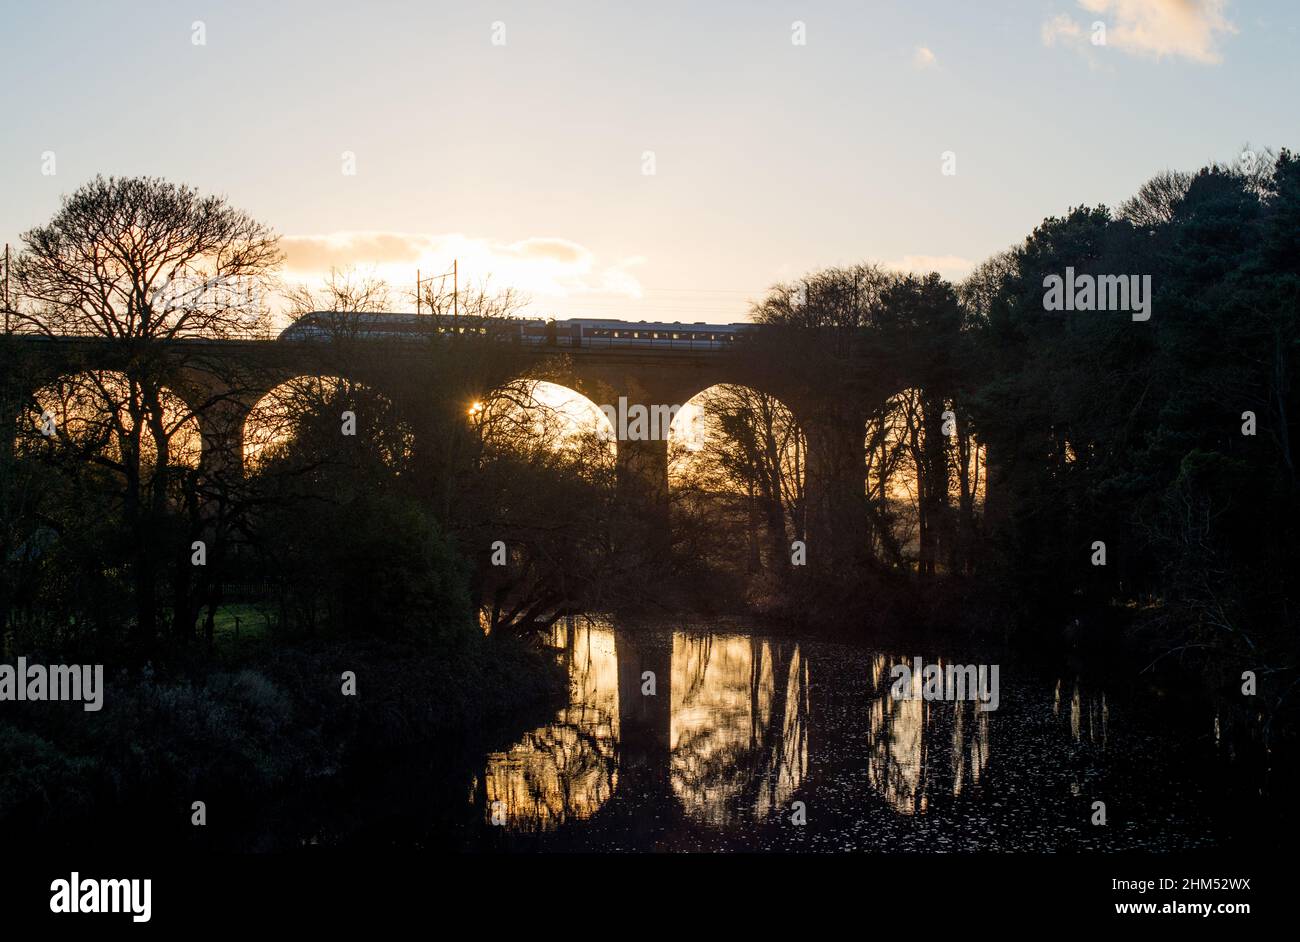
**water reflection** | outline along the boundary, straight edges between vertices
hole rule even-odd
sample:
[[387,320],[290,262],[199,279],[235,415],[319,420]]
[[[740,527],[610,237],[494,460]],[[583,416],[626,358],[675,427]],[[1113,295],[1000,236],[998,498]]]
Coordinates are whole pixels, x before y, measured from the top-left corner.
[[[873,789],[897,812],[912,815],[925,813],[937,792],[959,796],[964,787],[978,783],[989,763],[991,712],[979,710],[976,703],[968,701],[945,702],[920,699],[896,699],[890,696],[890,666],[911,661],[909,657],[878,655],[872,659],[871,701],[868,714],[868,777]],[[946,663],[940,659],[935,661],[942,671]]]
[[[529,732],[511,750],[488,755],[481,798],[484,817],[503,814],[511,831],[543,831],[600,814],[621,815],[620,805],[657,808],[660,821],[677,815],[699,823],[722,826],[762,820],[786,808],[808,775],[810,714],[809,666],[797,643],[749,635],[707,632],[626,630],[602,621],[585,619],[556,627],[552,641],[564,654],[573,682],[570,705],[550,724]],[[872,661],[865,717],[867,783],[898,814],[923,815],[937,794],[956,796],[980,781],[989,764],[991,715],[973,703],[894,699],[889,694],[888,667],[909,659],[878,654]],[[1078,729],[1081,709],[1077,688],[1071,714]],[[1104,737],[1104,702],[1099,726]]]
[[804,778],[807,770],[808,672],[796,645],[774,643],[752,637],[678,634],[673,638],[674,692],[671,721],[671,787],[688,815],[711,824],[722,825],[765,817],[774,807],[783,806]]
[[[725,826],[762,820],[788,807],[809,773],[810,668],[797,643],[749,635],[708,632],[628,630],[594,619],[557,626],[552,639],[568,663],[573,685],[570,704],[552,723],[527,733],[511,750],[488,755],[481,798],[484,816],[502,815],[514,831],[543,831],[600,814],[620,815],[623,808],[655,808],[661,824],[675,816],[708,825]],[[976,703],[894,699],[889,694],[888,667],[907,658],[878,655],[872,661],[865,712],[867,782],[872,791],[898,814],[923,815],[938,794],[956,796],[980,781],[989,764],[991,713],[976,709]],[[1074,714],[1081,713],[1076,689]],[[1104,703],[1099,724],[1104,736]]]
[[[1077,677],[1072,683],[1067,714],[1071,737],[1076,742],[1085,742],[1105,747],[1109,722],[1109,708],[1104,690],[1095,692],[1082,686]],[[1062,714],[1062,699],[1063,679],[1057,679],[1053,702],[1053,714],[1059,718]]]
[[[913,662],[912,652],[876,651],[834,643],[692,628],[630,628],[594,618],[556,627],[552,639],[573,680],[568,704],[551,722],[532,730],[507,750],[477,757],[468,811],[488,825],[477,837],[510,848],[729,850],[961,849],[1192,848],[1217,840],[1205,830],[1223,804],[1190,805],[1179,782],[1198,780],[1197,736],[1213,749],[1211,710],[1193,735],[1162,724],[1135,723],[1133,703],[1073,675],[1023,676],[1007,686],[998,712],[980,710],[978,702],[893,698],[891,667]],[[1090,800],[1100,793],[1133,812],[1125,829],[1091,829]],[[807,827],[790,826],[794,801],[806,802]],[[1237,740],[1227,712],[1221,721],[1225,743]],[[945,671],[945,659],[926,657]],[[1230,818],[1225,826],[1248,833]]]
[[606,811],[617,814],[616,805],[657,806],[702,823],[723,825],[762,818],[785,803],[805,778],[808,762],[808,670],[797,644],[734,634],[625,630],[600,621],[585,620],[557,626],[552,641],[563,652],[572,678],[570,705],[550,724],[528,733],[510,750],[489,755],[479,797],[486,817],[503,812],[511,830],[547,830]]
[[490,818],[494,810],[503,811],[514,829],[547,830],[567,821],[588,818],[612,796],[618,783],[619,701],[619,672],[613,631],[577,626],[556,639],[564,649],[572,686],[569,706],[562,710],[553,723],[532,731],[508,752],[491,754],[483,780],[484,806]]

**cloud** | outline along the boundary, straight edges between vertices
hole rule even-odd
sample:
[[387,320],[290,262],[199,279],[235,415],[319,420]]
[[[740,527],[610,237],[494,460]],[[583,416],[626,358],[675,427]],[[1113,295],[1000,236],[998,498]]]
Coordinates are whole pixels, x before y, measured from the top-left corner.
[[520,258],[550,259],[563,264],[574,265],[590,264],[592,254],[578,244],[558,238],[530,238],[512,245],[507,248]]
[[439,276],[457,261],[463,285],[489,279],[495,287],[510,287],[535,298],[561,298],[584,294],[610,294],[640,299],[643,289],[631,269],[645,261],[638,256],[602,265],[591,250],[571,240],[553,236],[531,237],[513,243],[455,233],[441,234],[352,231],[321,235],[289,235],[280,240],[286,256],[285,271],[290,278],[307,281],[317,279],[332,269],[355,268],[375,275],[398,287],[414,285],[417,269],[426,277]]
[[[1105,24],[1105,46],[1117,48],[1127,53],[1157,59],[1182,57],[1201,64],[1217,64],[1223,60],[1217,44],[1223,36],[1237,33],[1237,27],[1225,17],[1225,0],[1077,0],[1083,11],[1103,18],[1097,21]],[[1044,45],[1051,46],[1059,42],[1079,46],[1092,42],[1093,24],[1080,24],[1065,14],[1059,14],[1043,24],[1041,34]]]
[[289,270],[315,273],[327,271],[331,268],[346,268],[354,265],[413,264],[434,245],[430,237],[397,233],[373,232],[351,232],[320,236],[285,236],[280,242],[286,256],[286,266]]
[[901,259],[885,262],[886,267],[893,270],[921,274],[937,272],[942,276],[951,280],[962,279],[974,269],[975,263],[968,259],[956,256],[904,255]]
[[1050,47],[1055,45],[1058,40],[1075,40],[1082,36],[1082,27],[1067,14],[1060,14],[1044,22],[1041,29],[1041,35],[1043,44]]
[[928,47],[919,45],[915,48],[912,61],[914,66],[919,69],[923,69],[936,66],[937,62],[935,55]]

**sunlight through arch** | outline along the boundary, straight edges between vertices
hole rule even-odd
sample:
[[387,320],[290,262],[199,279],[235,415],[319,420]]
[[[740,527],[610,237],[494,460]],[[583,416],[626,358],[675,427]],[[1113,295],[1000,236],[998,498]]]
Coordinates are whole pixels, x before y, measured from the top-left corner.
[[797,541],[805,540],[806,516],[805,482],[806,440],[791,410],[777,398],[747,386],[717,383],[690,398],[677,413],[670,428],[668,481],[672,504],[674,534],[697,556],[729,560],[729,572],[775,572],[789,564]]
[[[343,412],[350,411],[356,416],[358,428],[372,426],[381,421],[376,416],[362,414],[363,402],[389,407],[388,400],[363,383],[336,375],[302,375],[280,383],[263,395],[249,411],[244,423],[244,467],[251,471],[258,471],[302,431],[306,422],[317,421],[329,426],[343,423]],[[411,446],[409,431],[390,441],[391,436],[383,436],[375,444],[383,450],[385,462],[391,464],[406,456]]]
[[[732,384],[715,384],[699,392],[684,403],[673,419],[669,432],[670,482],[681,483],[703,473],[712,475],[715,485],[748,486],[751,477],[763,472],[755,463],[766,462],[768,474],[775,472],[802,491],[806,442],[792,411],[777,398],[748,386]],[[744,450],[718,462],[716,451],[737,443]]]
[[65,375],[41,387],[33,394],[30,434],[23,436],[29,446],[44,439],[51,439],[116,462],[123,461],[122,442],[133,438],[136,421],[132,413],[139,409],[139,445],[142,464],[152,467],[158,463],[158,447],[153,430],[154,422],[158,423],[167,452],[167,466],[193,469],[198,468],[202,454],[202,439],[198,419],[180,396],[166,388],[162,388],[157,407],[151,407],[144,399],[141,388],[124,373],[110,370],[89,370]]
[[477,401],[470,406],[470,415],[478,422],[486,444],[491,447],[517,451],[531,451],[538,448],[570,453],[589,451],[598,454],[603,451],[613,458],[617,448],[614,426],[591,399],[572,389],[552,382],[524,378],[505,385],[484,401]]
[[[864,447],[866,459],[866,497],[874,510],[871,537],[873,555],[897,566],[916,568],[923,554],[921,544],[922,522],[927,513],[918,469],[925,467],[930,446],[927,435],[940,435],[945,484],[940,504],[953,509],[967,526],[983,509],[986,490],[986,449],[949,399],[927,407],[938,414],[927,416],[923,390],[908,387],[891,396],[866,424]],[[930,528],[941,525],[931,520]]]

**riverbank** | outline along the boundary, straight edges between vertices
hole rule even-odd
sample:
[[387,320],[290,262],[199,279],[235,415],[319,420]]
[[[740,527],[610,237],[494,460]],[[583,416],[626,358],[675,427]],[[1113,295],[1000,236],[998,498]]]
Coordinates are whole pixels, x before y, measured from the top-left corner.
[[45,844],[99,846],[105,841],[127,839],[155,846],[249,846],[247,836],[267,834],[268,809],[282,816],[311,803],[310,795],[358,767],[381,762],[386,754],[421,748],[487,748],[493,738],[547,719],[568,692],[564,674],[551,656],[516,640],[463,637],[443,643],[320,640],[283,646],[255,645],[206,667],[109,669],[103,710],[88,714],[74,703],[6,704],[0,719],[0,829],[15,838],[39,836]]

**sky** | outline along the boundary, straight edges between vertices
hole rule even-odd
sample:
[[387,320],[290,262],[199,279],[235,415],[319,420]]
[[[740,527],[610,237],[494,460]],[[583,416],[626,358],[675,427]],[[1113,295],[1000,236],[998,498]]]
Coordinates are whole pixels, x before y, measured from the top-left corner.
[[1300,146],[1300,4],[1290,0],[1063,0],[889,3],[767,0],[695,2],[254,2],[23,2],[0,0],[0,240],[11,243],[58,211],[59,199],[95,175],[157,175],[224,196],[283,235],[286,280],[313,282],[332,266],[372,272],[393,282],[396,310],[417,278],[459,267],[462,282],[516,287],[540,316],[739,322],[770,286],[825,266],[866,262],[960,278],[981,260],[1023,239],[1042,219],[1081,204],[1117,205],[1157,171],[1234,161],[1243,150]]

